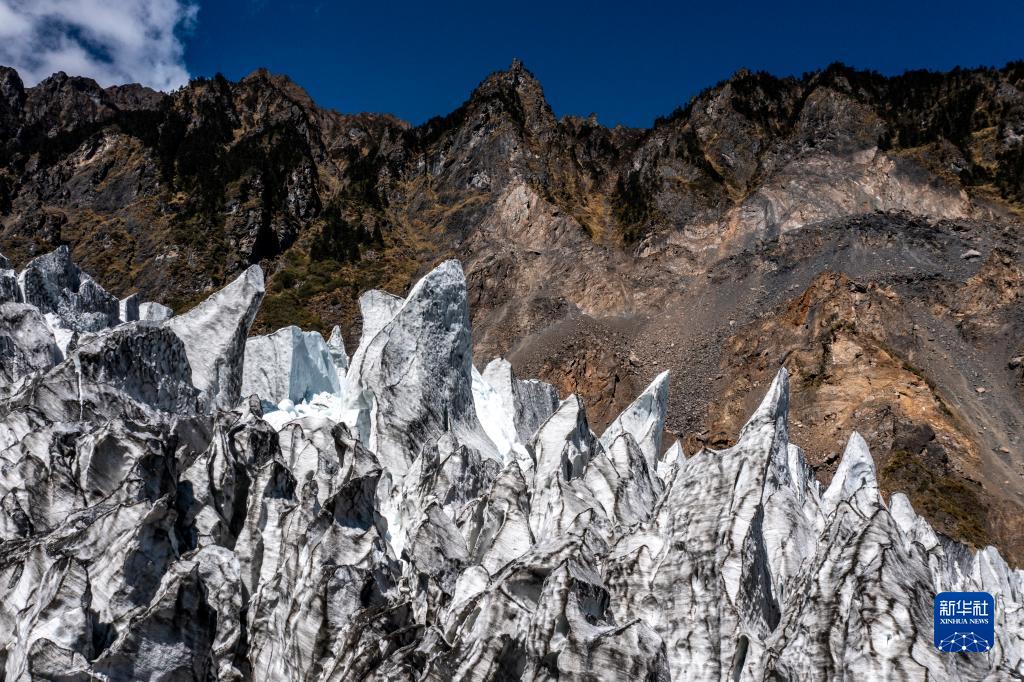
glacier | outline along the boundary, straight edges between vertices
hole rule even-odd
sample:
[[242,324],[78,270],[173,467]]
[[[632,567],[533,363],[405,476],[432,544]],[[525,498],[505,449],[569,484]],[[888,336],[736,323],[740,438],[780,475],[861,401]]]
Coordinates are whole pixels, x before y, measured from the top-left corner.
[[[936,533],[899,492],[884,500],[867,445],[853,433],[831,484],[822,487],[788,432],[789,376],[783,367],[731,448],[690,453],[662,441],[671,378],[663,373],[599,436],[592,431],[582,401],[540,381],[517,378],[505,359],[474,365],[465,278],[457,261],[439,264],[403,298],[375,290],[361,296],[362,332],[350,358],[338,328],[327,338],[291,326],[265,336],[248,336],[264,293],[263,272],[255,265],[197,307],[179,316],[157,303],[114,298],[74,265],[64,247],[15,272],[0,255],[0,663],[5,679],[118,680],[578,679],[583,680],[1024,680],[1024,572],[1008,567],[994,547],[974,551]],[[997,642],[984,654],[940,654],[932,644],[932,597],[939,591],[975,591],[995,595]]]

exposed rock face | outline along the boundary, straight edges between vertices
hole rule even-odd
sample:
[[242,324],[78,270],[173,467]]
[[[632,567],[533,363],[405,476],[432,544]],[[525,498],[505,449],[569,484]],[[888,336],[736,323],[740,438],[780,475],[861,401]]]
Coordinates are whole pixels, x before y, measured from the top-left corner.
[[[1013,378],[981,379],[1008,374],[999,353],[1004,325],[1014,326],[1018,272],[996,252],[959,288],[936,286],[925,294],[891,276],[880,282],[826,270],[776,313],[740,326],[728,341],[729,351],[719,370],[723,376],[722,394],[710,411],[710,428],[705,441],[720,447],[730,442],[782,358],[793,372],[795,430],[820,478],[827,482],[837,466],[845,434],[856,427],[872,445],[883,492],[907,491],[919,512],[926,515],[936,530],[980,547],[996,541],[1014,558],[1024,551],[1024,506],[1014,493],[1022,470],[1017,457],[1016,426],[1024,416],[1014,394]],[[929,238],[934,248],[942,242],[934,232]],[[909,237],[899,249],[915,248]],[[880,258],[888,261],[891,252],[879,251]],[[928,310],[942,313],[931,318]]]
[[[557,402],[550,386],[515,379],[507,362],[493,361],[481,374],[471,366],[466,286],[458,263],[446,261],[365,328],[346,385],[303,402],[295,419],[284,408],[263,414],[268,395],[234,397],[211,389],[211,373],[228,377],[252,357],[298,374],[331,353],[288,328],[275,336],[282,354],[250,353],[231,341],[240,327],[244,339],[260,277],[251,271],[188,314],[163,322],[128,322],[84,338],[55,366],[29,367],[0,403],[0,662],[6,679],[467,679],[1009,679],[1024,676],[1024,572],[1010,569],[992,546],[977,552],[936,534],[902,494],[883,501],[866,441],[854,433],[827,489],[817,482],[801,450],[789,441],[789,372],[780,368],[732,447],[685,455],[677,442],[660,458],[658,441],[667,410],[668,376],[660,375],[598,439],[577,396]],[[985,590],[995,595],[997,641],[989,654],[939,654],[932,645],[932,595],[942,590]],[[372,415],[369,447],[356,435],[366,414],[343,409],[354,390]],[[218,316],[227,323],[206,354],[189,348]],[[26,357],[35,352],[35,337],[12,335],[10,342]],[[44,317],[32,304],[8,304],[40,320]],[[256,390],[278,391],[294,383],[266,382]]]

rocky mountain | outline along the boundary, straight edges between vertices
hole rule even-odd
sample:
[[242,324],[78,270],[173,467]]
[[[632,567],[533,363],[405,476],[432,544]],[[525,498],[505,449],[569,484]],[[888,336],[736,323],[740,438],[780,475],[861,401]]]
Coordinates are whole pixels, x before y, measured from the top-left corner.
[[0,247],[18,268],[63,244],[102,287],[123,298],[134,292],[184,312],[255,263],[267,271],[266,294],[253,328],[261,334],[290,325],[323,332],[338,324],[350,346],[360,338],[360,292],[375,288],[404,293],[435,264],[456,255],[465,267],[478,358],[506,357],[521,376],[537,376],[587,402],[591,421],[600,432],[660,373],[670,369],[683,390],[670,393],[663,444],[680,440],[685,452],[729,447],[780,367],[790,370],[793,425],[817,478],[827,485],[837,470],[849,431],[861,432],[874,456],[882,495],[903,491],[936,530],[978,549],[994,542],[1014,565],[1024,565],[1024,264],[1021,223],[1024,207],[1024,65],[886,77],[837,65],[793,79],[741,71],[645,129],[606,128],[592,118],[556,117],[530,71],[518,63],[487,78],[456,111],[414,127],[387,115],[348,115],[322,109],[289,79],[258,71],[234,84],[217,76],[166,95],[135,86],[107,88],[62,73],[28,89],[11,69],[0,71]]
[[[661,453],[670,395],[670,375],[662,372],[598,437],[578,395],[564,398],[542,381],[517,379],[506,360],[473,366],[468,283],[458,261],[444,261],[400,297],[373,290],[361,295],[362,332],[350,358],[339,332],[329,338],[292,328],[250,337],[250,327],[266,292],[262,270],[255,265],[187,313],[167,318],[159,308],[116,299],[79,270],[64,247],[0,278],[16,283],[0,306],[5,373],[0,384],[0,663],[6,679],[116,680],[583,679],[707,680],[900,679],[1006,680],[1024,678],[1024,571],[1010,569],[993,546],[976,552],[934,531],[902,493],[883,500],[873,459],[862,436],[852,433],[829,486],[819,484],[800,447],[790,442],[790,374],[783,368],[761,387],[759,404],[730,447],[687,455],[678,442]],[[986,590],[995,596],[996,639],[988,653],[940,653],[932,644],[932,596],[943,590]],[[138,320],[141,310],[158,311],[157,319]]]

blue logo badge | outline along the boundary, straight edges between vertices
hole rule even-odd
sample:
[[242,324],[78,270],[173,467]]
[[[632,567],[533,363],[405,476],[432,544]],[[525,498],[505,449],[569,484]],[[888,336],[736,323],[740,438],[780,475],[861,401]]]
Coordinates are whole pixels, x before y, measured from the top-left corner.
[[991,594],[984,592],[944,592],[937,595],[934,600],[934,644],[939,651],[955,653],[973,653],[986,652],[992,648],[994,641],[994,600]]

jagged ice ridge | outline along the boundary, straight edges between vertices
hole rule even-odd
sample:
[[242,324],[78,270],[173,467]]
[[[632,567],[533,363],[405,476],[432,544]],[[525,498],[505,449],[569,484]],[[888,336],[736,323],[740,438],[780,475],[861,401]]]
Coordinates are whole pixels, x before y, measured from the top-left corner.
[[[883,502],[865,442],[853,433],[832,483],[823,489],[787,433],[788,375],[782,368],[733,448],[686,456],[677,442],[661,454],[669,377],[664,373],[599,437],[590,430],[582,401],[539,381],[520,381],[500,358],[478,371],[472,363],[466,285],[459,263],[448,261],[423,278],[404,299],[373,291],[362,295],[363,333],[350,360],[338,329],[328,339],[291,327],[260,338],[247,335],[264,292],[262,272],[255,266],[194,310],[179,316],[158,304],[114,299],[76,267],[62,248],[15,273],[0,256],[0,662],[6,679],[425,679],[646,679],[650,680],[1007,679],[1024,677],[1024,573],[1009,569],[994,547],[975,552],[935,533],[900,493]],[[997,597],[996,643],[986,654],[940,654],[932,644],[932,596],[942,590],[986,590]]]

